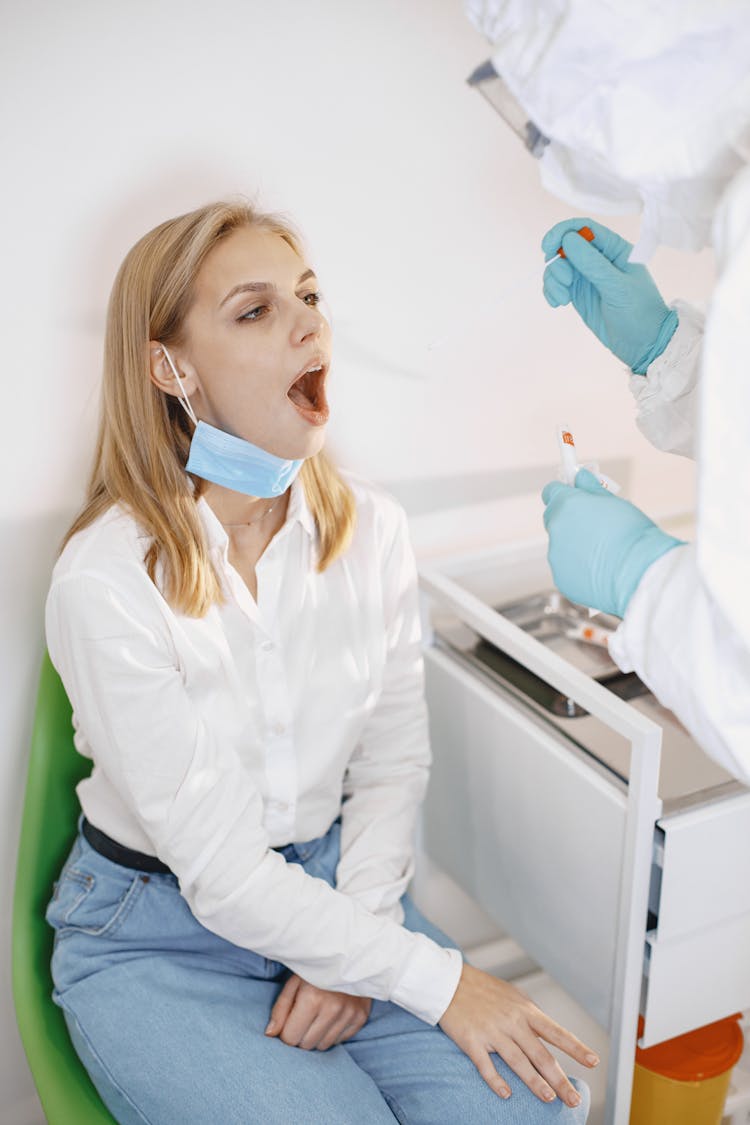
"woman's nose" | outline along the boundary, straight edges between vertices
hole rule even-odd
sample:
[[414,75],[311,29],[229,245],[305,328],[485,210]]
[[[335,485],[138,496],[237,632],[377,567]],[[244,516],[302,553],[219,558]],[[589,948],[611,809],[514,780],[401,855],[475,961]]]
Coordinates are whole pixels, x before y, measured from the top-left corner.
[[305,308],[301,311],[295,326],[295,336],[298,341],[302,342],[321,333],[323,327],[326,322],[321,312],[315,307],[311,306]]

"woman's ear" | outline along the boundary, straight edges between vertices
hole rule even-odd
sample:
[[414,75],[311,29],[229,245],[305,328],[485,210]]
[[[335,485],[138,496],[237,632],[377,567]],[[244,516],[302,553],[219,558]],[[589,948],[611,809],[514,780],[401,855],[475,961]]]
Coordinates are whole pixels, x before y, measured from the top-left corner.
[[[152,382],[163,392],[179,397],[179,386],[181,385],[185,395],[190,396],[197,388],[197,381],[193,373],[182,370],[176,355],[171,352],[167,353],[166,347],[157,341],[149,341],[149,371]],[[179,376],[179,384],[173,365]],[[172,359],[172,364],[168,361]]]

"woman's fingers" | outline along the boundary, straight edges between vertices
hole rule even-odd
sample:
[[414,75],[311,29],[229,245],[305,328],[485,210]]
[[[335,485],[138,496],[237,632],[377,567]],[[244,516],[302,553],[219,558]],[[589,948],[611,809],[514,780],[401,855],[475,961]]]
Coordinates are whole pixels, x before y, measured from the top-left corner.
[[[290,1046],[299,1046],[316,1019],[325,1011],[324,1004],[324,994],[319,990],[306,987],[298,990],[291,1009],[288,1013],[279,1035],[283,1042]],[[328,1019],[331,1014],[329,1010]]]
[[491,1054],[497,1053],[541,1101],[550,1102],[558,1095],[566,1105],[573,1107],[580,1105],[580,1096],[542,1040],[542,1038],[589,1066],[596,1065],[596,1055],[573,1035],[543,1013],[525,994],[509,983],[490,976],[465,964],[454,996],[439,1022],[441,1027],[471,1059],[490,1088],[507,1096],[507,1086],[497,1074]]
[[369,1004],[358,1009],[352,1017],[351,1013],[348,1021],[340,1032],[337,1042],[344,1042],[356,1035],[366,1024],[369,1018],[371,1008]]
[[280,1033],[294,1004],[296,996],[302,982],[298,976],[292,975],[284,984],[272,1008],[269,1021],[264,1033],[269,1036],[274,1036]]
[[541,1010],[537,1010],[535,1017],[531,1022],[532,1030],[550,1044],[562,1050],[572,1058],[589,1067],[595,1067],[599,1062],[598,1055],[569,1031],[544,1014]]
[[324,1051],[335,1045],[345,1042],[353,1037],[365,1024],[369,1016],[369,1008],[365,1009],[360,1003],[352,1010],[351,1004],[346,1003],[343,1009],[329,1025],[328,1029],[321,1037],[315,1046],[317,1050]]
[[338,1015],[332,1016],[324,1011],[320,1011],[310,1024],[297,1043],[292,1045],[297,1046],[304,1050],[322,1050],[326,1049],[323,1044],[327,1041],[333,1027],[339,1023]]
[[353,1037],[361,1028],[364,1024],[365,1020],[358,1016],[353,1017],[351,1012],[346,1011],[331,1025],[328,1031],[318,1044],[317,1049],[321,1051],[325,1051],[338,1044],[345,1042]]
[[502,1098],[507,1100],[511,1095],[511,1089],[498,1072],[487,1049],[480,1044],[466,1044],[463,1049],[475,1066],[482,1078],[491,1089]]
[[[530,1041],[524,1047],[509,1038],[505,1038],[493,1049],[542,1102],[551,1102],[557,1096],[569,1106],[576,1107],[580,1104],[580,1096],[565,1075],[552,1055],[542,1047],[540,1052]],[[478,1045],[464,1048],[487,1085],[502,1098],[508,1098],[511,1094],[510,1088],[498,1072],[492,1059],[491,1053],[485,1048]]]
[[358,1032],[364,1026],[365,1020],[360,1019],[356,1023],[349,1021],[339,1030],[334,1041],[335,1044],[340,1044],[346,1042],[355,1036]]
[[530,1060],[526,1052],[518,1043],[511,1039],[503,1037],[494,1046],[495,1051],[534,1094],[542,1101],[549,1102],[555,1099],[556,1093],[554,1088],[537,1070]]
[[519,1075],[539,1097],[541,1091],[542,1100],[553,1100],[548,1097],[550,1089],[567,1104],[574,1107],[580,1104],[580,1096],[572,1085],[555,1058],[544,1046],[531,1029],[522,1041],[519,1037],[518,1046],[530,1066],[530,1071],[534,1085],[530,1085],[525,1075],[518,1071]]
[[369,1016],[370,1004],[362,998],[354,999],[347,995],[318,989],[304,982],[300,982],[300,986],[296,989],[292,1004],[286,1011],[283,1021],[275,1031],[285,1044],[307,1050],[326,1050],[338,1042],[350,1037],[363,1026]]

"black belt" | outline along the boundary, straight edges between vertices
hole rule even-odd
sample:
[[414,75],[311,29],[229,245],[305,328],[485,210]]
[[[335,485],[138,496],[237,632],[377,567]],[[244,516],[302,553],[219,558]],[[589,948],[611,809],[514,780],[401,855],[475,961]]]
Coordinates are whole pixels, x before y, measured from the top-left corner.
[[119,843],[94,826],[84,817],[82,822],[81,829],[83,835],[94,850],[116,864],[129,868],[152,873],[172,874],[171,869],[156,857],[138,851],[127,847]]

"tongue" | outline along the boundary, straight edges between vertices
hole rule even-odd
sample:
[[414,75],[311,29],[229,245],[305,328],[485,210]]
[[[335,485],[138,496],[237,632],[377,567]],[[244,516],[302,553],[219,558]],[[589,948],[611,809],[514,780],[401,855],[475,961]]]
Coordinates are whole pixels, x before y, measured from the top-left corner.
[[295,384],[289,389],[288,396],[291,401],[304,408],[314,408],[314,404],[304,392],[302,388],[299,384]]

